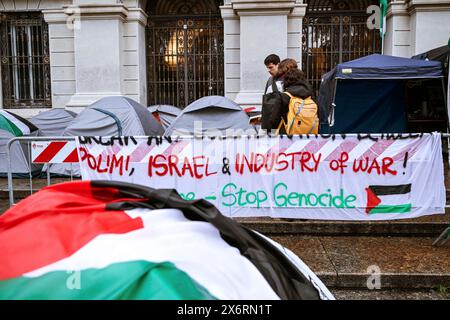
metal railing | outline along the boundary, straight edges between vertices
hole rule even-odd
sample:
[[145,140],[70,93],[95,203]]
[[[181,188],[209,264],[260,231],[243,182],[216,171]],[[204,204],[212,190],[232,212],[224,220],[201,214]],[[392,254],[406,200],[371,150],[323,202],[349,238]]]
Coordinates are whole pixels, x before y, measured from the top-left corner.
[[[9,203],[11,207],[15,204],[14,195],[13,174],[12,165],[11,151],[11,147],[14,143],[18,143],[27,142],[28,157],[29,175],[29,180],[30,194],[34,193],[33,192],[33,187],[32,160],[31,143],[41,141],[45,142],[50,141],[75,141],[76,137],[18,137],[12,139],[8,141],[7,146],[7,166],[8,170],[7,175],[8,185],[9,199]],[[51,165],[47,162],[47,185],[51,185],[51,176],[50,169]],[[71,181],[73,180],[72,174],[70,177]]]

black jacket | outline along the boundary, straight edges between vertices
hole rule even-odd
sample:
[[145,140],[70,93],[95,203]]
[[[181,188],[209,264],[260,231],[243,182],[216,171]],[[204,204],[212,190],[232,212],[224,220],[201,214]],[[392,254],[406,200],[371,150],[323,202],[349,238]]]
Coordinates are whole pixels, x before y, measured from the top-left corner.
[[[310,84],[306,81],[300,81],[295,84],[285,88],[285,92],[288,92],[295,97],[298,97],[304,99],[310,97],[314,98],[313,90]],[[280,114],[279,122],[280,124],[283,118],[287,125],[287,116],[289,109],[290,97],[286,94],[282,94],[282,104],[280,107]],[[279,133],[282,134],[286,134],[284,126],[282,126]]]

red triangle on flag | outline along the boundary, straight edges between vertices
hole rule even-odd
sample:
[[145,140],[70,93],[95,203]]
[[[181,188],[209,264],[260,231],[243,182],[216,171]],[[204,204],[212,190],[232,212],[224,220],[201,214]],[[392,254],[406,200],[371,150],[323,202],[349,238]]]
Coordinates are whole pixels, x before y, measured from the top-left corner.
[[371,210],[375,208],[381,203],[381,199],[369,188],[366,188],[367,194],[367,202],[366,213],[369,214]]

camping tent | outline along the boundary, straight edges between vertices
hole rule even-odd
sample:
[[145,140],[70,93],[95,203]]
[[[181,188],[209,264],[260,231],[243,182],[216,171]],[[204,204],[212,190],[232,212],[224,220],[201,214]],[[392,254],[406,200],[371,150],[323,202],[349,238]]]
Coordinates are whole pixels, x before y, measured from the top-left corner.
[[[38,130],[33,124],[22,118],[16,115],[0,109],[0,176],[6,176],[8,172],[7,149],[7,145],[10,140],[16,137],[27,136],[37,136]],[[14,176],[22,177],[23,176],[28,176],[31,171],[32,176],[40,172],[41,166],[30,164],[29,145],[16,142],[11,145],[11,158],[12,172]]]
[[165,132],[162,127],[147,109],[135,101],[129,98],[120,96],[102,98],[80,113],[73,122],[63,133],[64,136],[137,136],[160,136]]
[[228,130],[239,130],[240,133],[253,134],[257,132],[249,123],[249,117],[239,105],[227,98],[219,96],[207,96],[194,102],[184,109],[181,113],[169,127],[166,131],[165,135],[220,135],[225,135]]
[[165,129],[167,129],[178,116],[181,112],[181,109],[178,108],[174,106],[168,105],[155,105],[157,106],[152,106],[147,109],[160,121],[160,122],[164,128]]
[[64,131],[67,128],[77,115],[76,113],[63,109],[59,108],[55,108],[50,110],[42,112],[35,116],[30,119],[30,122],[34,124],[39,130],[39,135],[48,137],[55,136],[60,136]]
[[407,131],[407,118],[405,100],[404,80],[419,79],[438,79],[443,77],[442,67],[439,62],[415,60],[404,58],[375,54],[338,65],[335,69],[323,76],[318,102],[320,107],[321,133],[401,133]]
[[[147,109],[132,99],[120,96],[102,98],[81,112],[69,126],[63,132],[62,136],[103,136],[107,137],[112,136],[162,136],[164,132],[163,128]],[[72,166],[76,169],[71,170],[71,166],[66,164],[56,164],[51,166],[50,173],[60,175],[69,175],[73,170],[73,175],[78,176],[80,173],[78,166]]]

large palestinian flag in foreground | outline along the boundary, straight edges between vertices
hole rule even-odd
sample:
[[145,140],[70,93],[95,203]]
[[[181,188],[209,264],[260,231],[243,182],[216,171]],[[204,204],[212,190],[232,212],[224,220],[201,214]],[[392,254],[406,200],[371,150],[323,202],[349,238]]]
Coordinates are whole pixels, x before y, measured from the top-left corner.
[[173,190],[156,190],[134,185],[110,182],[75,182],[48,187],[26,199],[0,217],[0,299],[233,299],[333,299],[332,295],[323,284],[298,257],[278,244],[220,214],[214,206],[203,200],[189,202],[184,200]]

